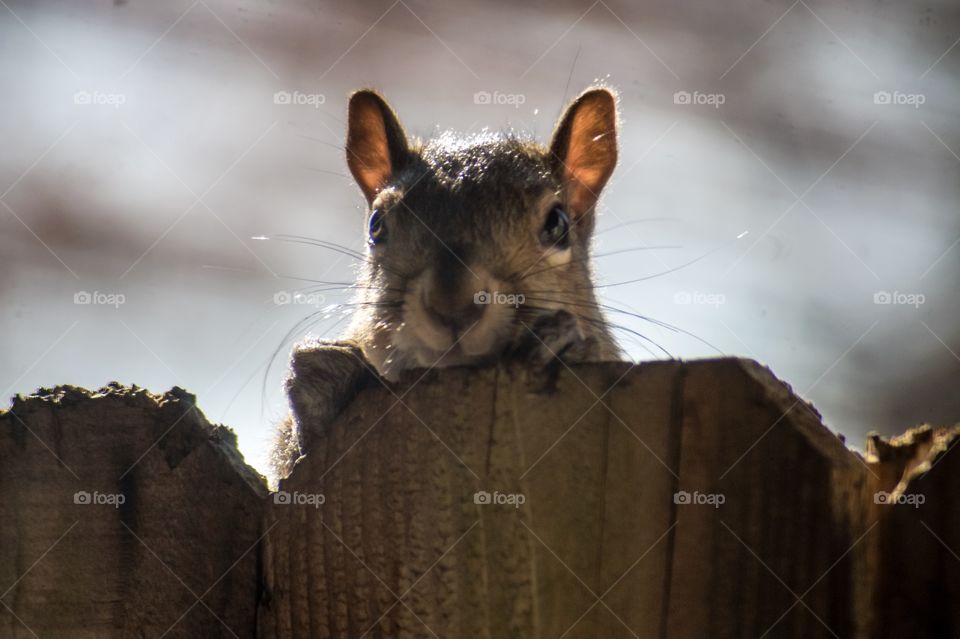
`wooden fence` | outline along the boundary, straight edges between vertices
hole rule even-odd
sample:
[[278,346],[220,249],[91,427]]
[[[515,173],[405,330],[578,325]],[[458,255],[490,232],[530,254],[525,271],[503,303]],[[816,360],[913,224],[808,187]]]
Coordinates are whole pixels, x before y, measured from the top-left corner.
[[64,386],[16,400],[0,418],[0,637],[93,638],[225,637],[274,639],[336,637],[658,637],[952,637],[960,636],[960,457],[951,453],[960,429],[920,427],[895,440],[870,439],[865,456],[851,451],[822,425],[818,414],[766,369],[745,359],[586,365],[562,372],[550,392],[532,392],[519,369],[444,370],[365,390],[274,492],[240,459],[230,430],[207,423],[189,394],[177,388],[162,396],[116,385],[93,392]]

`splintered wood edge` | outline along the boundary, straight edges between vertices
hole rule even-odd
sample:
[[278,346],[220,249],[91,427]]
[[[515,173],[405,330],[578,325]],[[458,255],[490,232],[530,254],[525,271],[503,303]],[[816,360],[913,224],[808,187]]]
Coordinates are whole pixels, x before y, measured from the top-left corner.
[[[197,396],[176,385],[168,391],[157,393],[134,384],[128,385],[113,381],[98,389],[94,390],[72,385],[58,385],[50,388],[42,387],[27,396],[18,394],[12,397],[9,407],[0,407],[0,422],[12,415],[11,427],[16,427],[21,420],[17,412],[28,412],[42,406],[56,406],[65,410],[79,402],[96,402],[118,400],[148,411],[158,411],[170,404],[180,404],[188,408],[194,419],[181,421],[187,427],[192,425],[202,431],[206,443],[214,447],[233,469],[239,478],[261,499],[265,499],[269,493],[267,479],[247,463],[239,450],[236,431],[225,425],[210,422],[197,404]],[[126,428],[127,424],[106,424],[105,427]]]
[[950,427],[943,426],[937,427],[925,424],[910,429],[900,435],[889,437],[883,437],[875,433],[869,434],[866,449],[866,460],[873,466],[887,470],[896,480],[889,492],[893,495],[898,495],[908,491],[910,483],[929,472],[942,456],[946,454],[955,446],[960,435],[960,424]]
[[830,430],[823,422],[822,416],[811,402],[799,396],[788,383],[781,380],[767,367],[751,359],[737,358],[735,360],[745,374],[764,390],[766,399],[779,408],[784,416],[796,427],[798,432],[807,438],[808,442],[826,456],[839,460],[851,461],[863,465],[862,457],[856,450],[847,446],[843,436]]

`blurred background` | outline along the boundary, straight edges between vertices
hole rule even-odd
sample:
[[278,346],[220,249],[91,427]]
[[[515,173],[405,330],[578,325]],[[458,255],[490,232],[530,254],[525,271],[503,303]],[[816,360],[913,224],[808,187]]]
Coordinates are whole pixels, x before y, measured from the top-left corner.
[[443,3],[423,0],[356,2],[229,0],[114,1],[1,0],[0,5],[0,335],[0,387],[5,397],[63,383],[96,388],[113,379],[161,392],[176,384],[195,393],[208,418],[235,427],[246,460],[263,470],[271,426],[287,409],[281,386],[290,345],[307,334],[335,337],[344,326],[342,312],[327,307],[350,300],[348,291],[314,291],[302,278],[351,282],[356,264],[332,250],[251,238],[284,233],[317,237],[356,249],[363,247],[362,198],[346,170],[342,148],[346,97],[356,87],[376,87],[392,102],[410,134],[429,136],[443,130],[514,129],[546,142],[564,102],[598,79],[619,89],[622,109],[621,160],[601,202],[596,252],[604,303],[676,326],[676,331],[616,311],[610,315],[631,358],[666,357],[628,331],[643,333],[677,358],[742,355],[760,360],[822,412],[828,425],[858,447],[869,430],[891,434],[921,422],[954,423],[960,418],[960,44],[960,5],[954,2],[692,0]]

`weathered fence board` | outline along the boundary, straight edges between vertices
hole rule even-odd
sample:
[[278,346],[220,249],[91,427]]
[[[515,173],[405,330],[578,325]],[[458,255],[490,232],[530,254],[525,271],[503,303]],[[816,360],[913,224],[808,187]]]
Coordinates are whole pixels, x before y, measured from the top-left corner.
[[[293,496],[323,495],[324,505],[271,504],[267,522],[275,528],[266,540],[268,589],[274,594],[261,616],[262,636],[676,637],[865,637],[878,635],[876,582],[866,577],[883,571],[876,563],[882,537],[876,527],[882,513],[871,503],[876,490],[891,490],[900,477],[881,483],[880,473],[821,425],[818,414],[761,366],[742,360],[583,366],[561,373],[555,393],[530,393],[518,370],[452,371],[364,392],[280,488]],[[474,503],[479,491],[523,498],[523,504]]]
[[[935,430],[924,426],[890,442],[874,439],[868,449],[870,462],[887,481],[878,488],[884,493],[867,505],[879,522],[877,548],[873,556],[875,576],[872,604],[876,617],[877,637],[960,637],[960,457],[953,450],[960,441],[960,428]],[[893,506],[876,501],[901,502]]]
[[162,637],[254,637],[262,505],[266,490],[263,480],[242,463],[229,430],[211,426],[194,406],[194,398],[178,389],[157,397],[142,390],[112,386],[94,393],[64,386],[16,401],[0,416],[0,638],[94,639]]

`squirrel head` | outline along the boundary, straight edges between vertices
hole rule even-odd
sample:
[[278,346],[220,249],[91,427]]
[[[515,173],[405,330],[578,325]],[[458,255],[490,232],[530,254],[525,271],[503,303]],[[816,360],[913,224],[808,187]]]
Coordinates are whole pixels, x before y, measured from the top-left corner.
[[390,106],[375,91],[361,90],[350,98],[346,147],[348,165],[366,200],[367,258],[363,267],[360,308],[353,328],[369,351],[366,356],[385,374],[414,367],[474,364],[497,358],[527,332],[526,324],[539,313],[567,309],[582,321],[585,333],[602,333],[600,341],[610,342],[593,294],[589,258],[597,198],[615,168],[617,156],[616,95],[606,88],[591,88],[575,99],[560,118],[548,147],[510,135],[484,133],[469,138],[446,133],[424,143],[411,143]]

